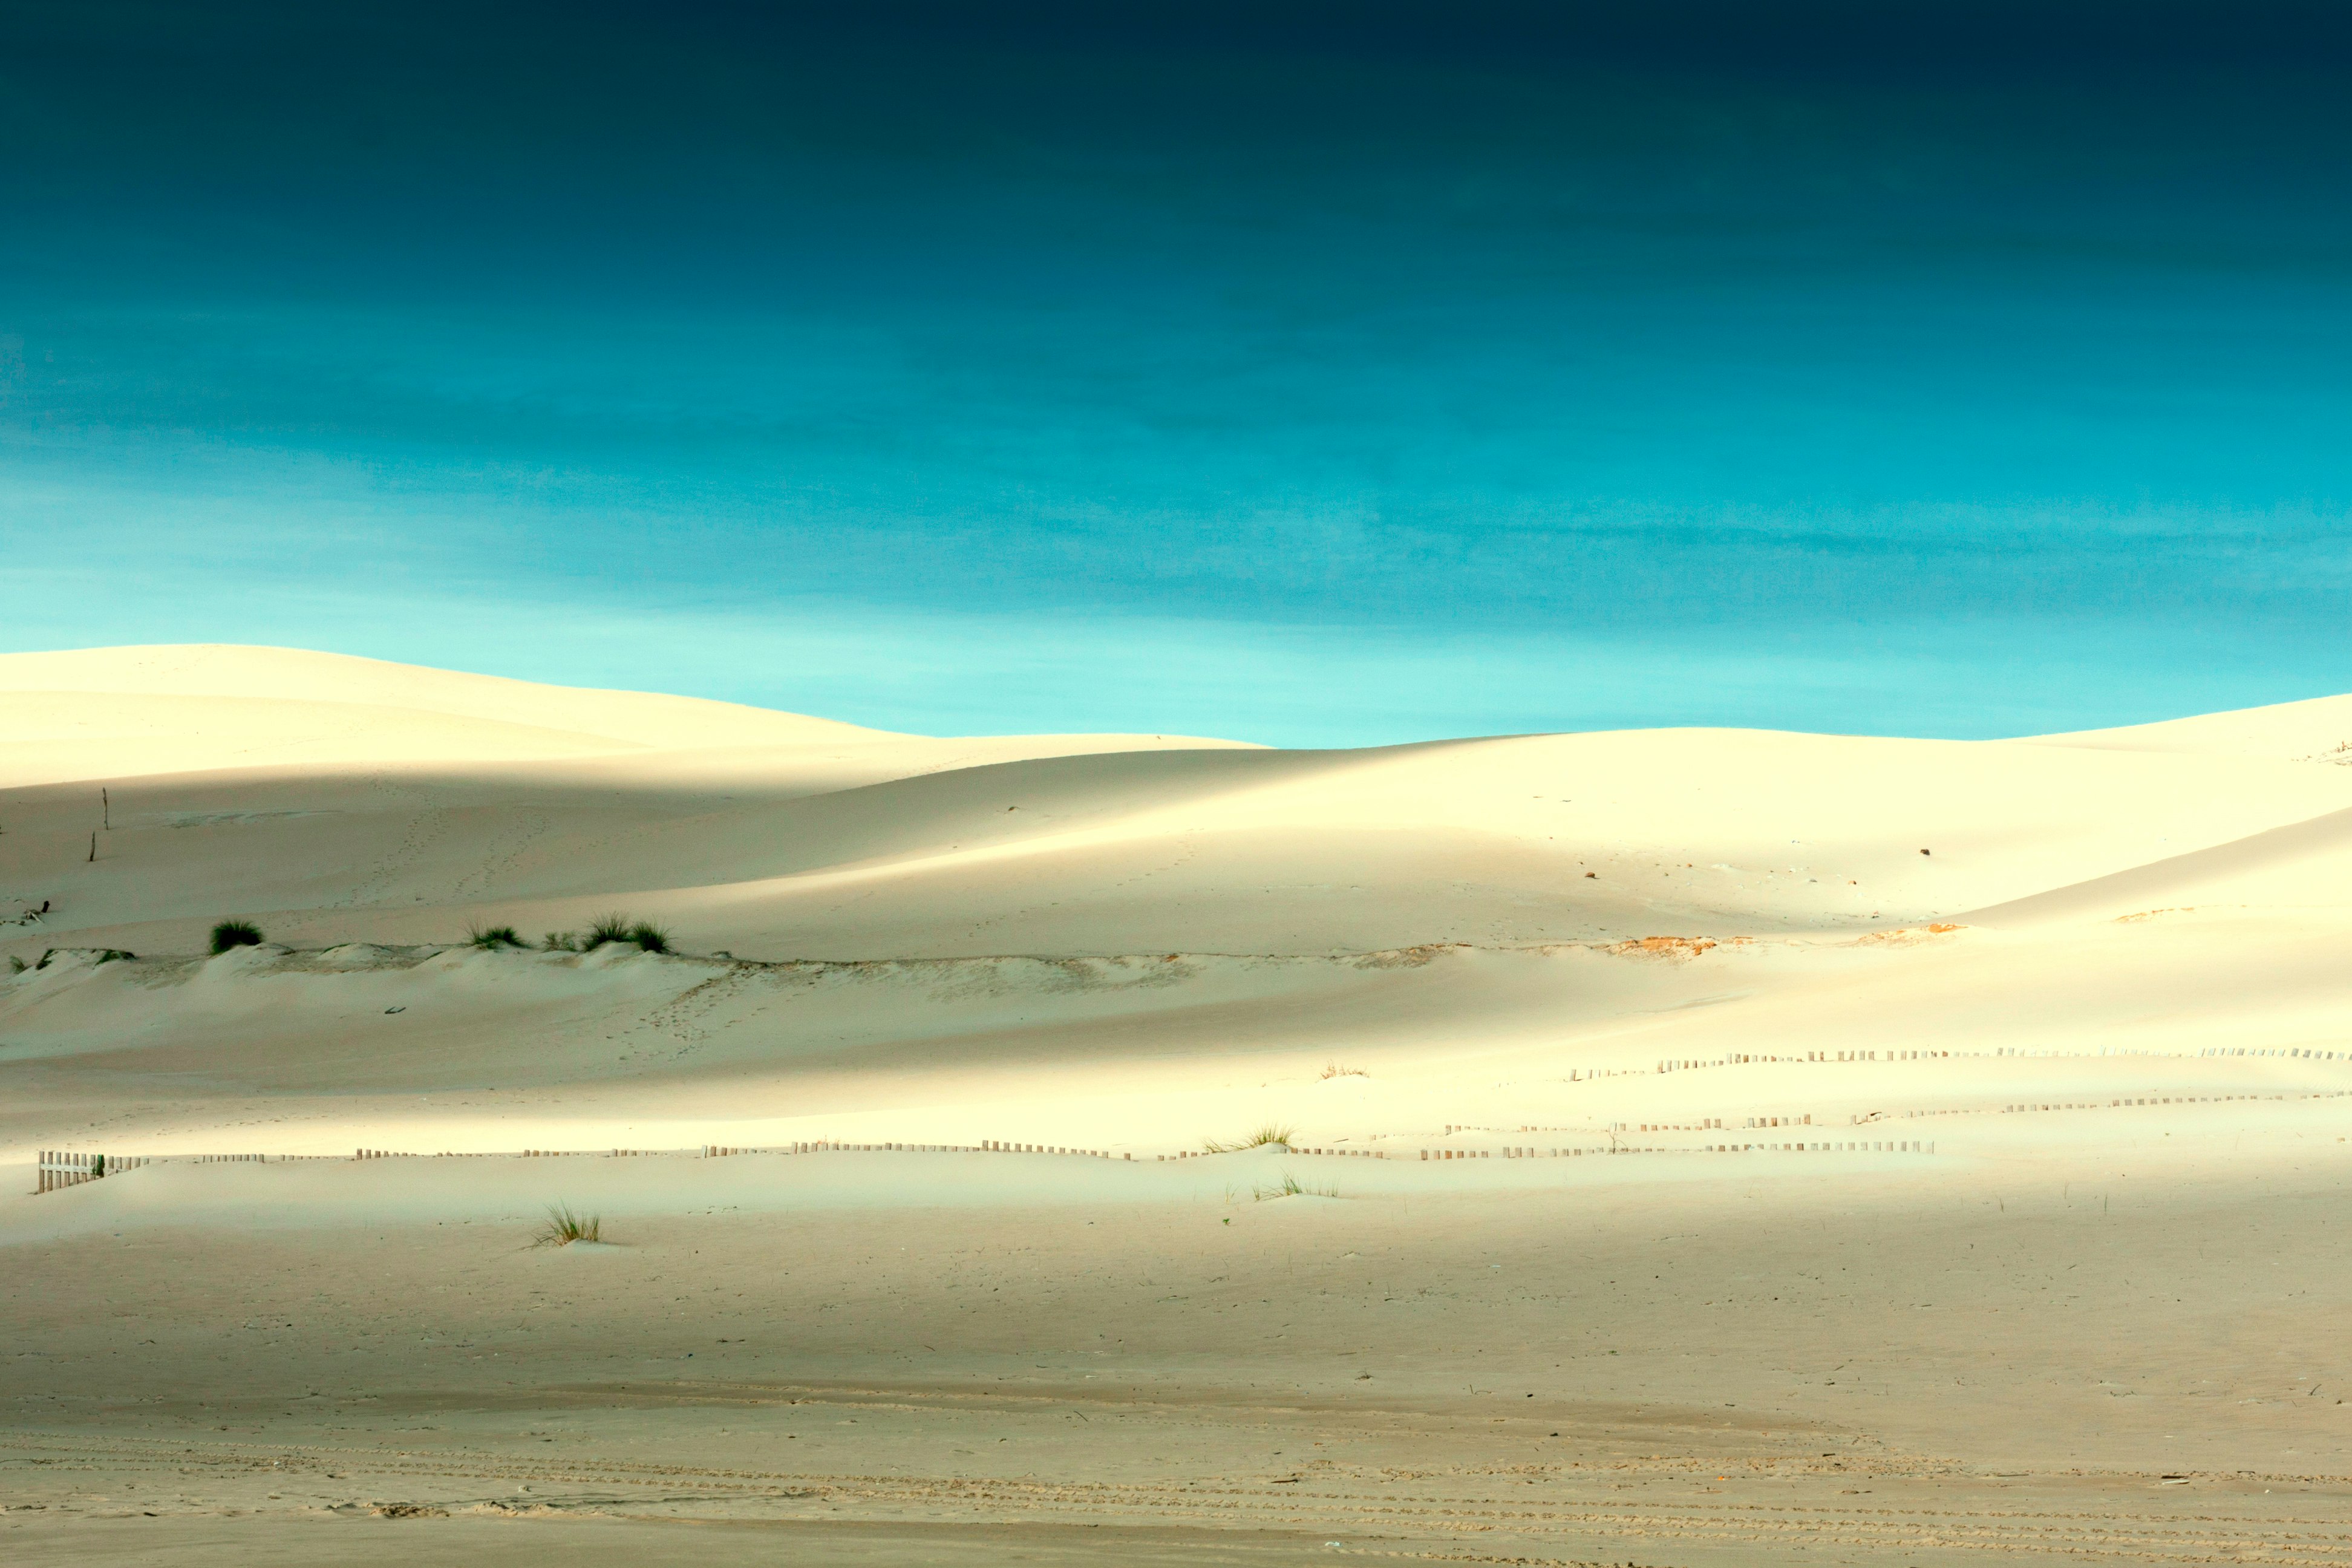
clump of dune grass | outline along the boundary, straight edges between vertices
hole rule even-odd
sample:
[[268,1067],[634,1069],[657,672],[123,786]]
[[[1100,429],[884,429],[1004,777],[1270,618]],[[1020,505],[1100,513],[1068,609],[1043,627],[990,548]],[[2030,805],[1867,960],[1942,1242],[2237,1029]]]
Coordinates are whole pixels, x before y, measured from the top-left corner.
[[23,973],[30,967],[22,957],[11,954],[9,958],[10,970],[12,973]]
[[254,922],[241,919],[223,920],[213,927],[210,935],[210,952],[215,956],[237,947],[260,945],[265,940],[264,934]]
[[582,1215],[572,1211],[566,1204],[550,1206],[549,1217],[537,1233],[533,1245],[560,1247],[578,1242],[596,1243],[601,1240],[601,1217],[593,1215]]
[[486,950],[496,950],[511,947],[518,948],[524,946],[514,927],[508,925],[486,927],[472,925],[468,928],[467,943],[474,947]]
[[1335,1198],[1339,1196],[1336,1187],[1311,1187],[1300,1183],[1291,1173],[1286,1171],[1282,1173],[1279,1183],[1271,1186],[1257,1186],[1253,1188],[1254,1201],[1262,1202],[1294,1195],[1312,1195]]
[[1344,1066],[1335,1061],[1328,1064],[1319,1075],[1321,1079],[1327,1080],[1348,1076],[1370,1077],[1369,1071],[1358,1068]]
[[625,913],[614,912],[597,917],[578,944],[578,951],[591,952],[608,943],[634,945],[646,952],[666,952],[669,951],[669,934],[666,929],[651,921],[633,920]]
[[550,952],[565,952],[579,951],[579,938],[575,933],[562,931],[549,931],[545,936],[542,945],[544,950]]
[[629,942],[634,927],[630,917],[624,913],[613,912],[599,917],[593,921],[582,941],[582,951],[592,951],[604,944]]
[[1265,1123],[1246,1134],[1240,1141],[1230,1142],[1214,1139],[1204,1141],[1203,1152],[1212,1154],[1241,1152],[1264,1146],[1279,1146],[1287,1151],[1296,1129],[1282,1124]]

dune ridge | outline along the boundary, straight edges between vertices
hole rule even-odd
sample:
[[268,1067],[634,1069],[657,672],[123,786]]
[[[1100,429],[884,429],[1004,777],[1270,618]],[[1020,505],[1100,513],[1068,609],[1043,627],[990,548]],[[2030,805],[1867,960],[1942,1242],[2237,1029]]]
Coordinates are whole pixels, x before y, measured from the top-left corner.
[[[1118,1135],[1151,1106],[1126,1079],[1186,1080],[1204,1060],[1308,1063],[1332,1052],[1457,1078],[1465,1062],[1556,1063],[1572,1082],[1654,1058],[1717,1059],[1738,1040],[1861,1053],[1888,1043],[1969,1051],[1977,1031],[2108,1052],[2208,1036],[2241,1044],[2326,1033],[2332,941],[2345,917],[2352,769],[2193,746],[1932,742],[1677,730],[1442,742],[1358,752],[1287,752],[1157,736],[933,741],[681,700],[562,690],[283,650],[165,647],[0,659],[0,693],[106,689],[179,713],[142,771],[110,783],[99,826],[89,780],[13,786],[0,801],[0,950],[24,964],[68,950],[142,954],[114,966],[64,960],[14,979],[0,1022],[6,1059],[198,1070],[238,1096],[563,1082],[593,1099],[774,1097],[816,1075],[853,1100],[873,1074],[1034,1082],[1082,1101],[1127,1096]],[[304,701],[382,714],[383,748],[415,743],[415,715],[533,747],[546,734],[594,739],[603,750],[467,760],[288,761],[310,742],[236,728],[273,685]],[[677,956],[472,951],[467,931],[512,926],[530,946],[617,909],[667,928]],[[364,1007],[399,1006],[400,1052],[357,1068],[330,1039]],[[209,924],[230,912],[259,921],[277,947],[197,963]],[[180,770],[184,733],[251,745],[250,766]],[[2246,729],[2195,719],[2189,739]],[[524,731],[524,713],[569,726]]]

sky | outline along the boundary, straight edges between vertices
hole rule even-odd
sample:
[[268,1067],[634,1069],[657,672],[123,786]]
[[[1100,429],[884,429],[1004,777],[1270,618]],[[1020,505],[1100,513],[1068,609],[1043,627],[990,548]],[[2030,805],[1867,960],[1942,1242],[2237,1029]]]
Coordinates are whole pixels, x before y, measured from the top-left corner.
[[0,651],[184,640],[282,644],[574,684],[688,692],[928,733],[1119,730],[1344,746],[1465,734],[1697,723],[1969,738],[2122,723],[2352,690],[2352,25],[2322,5],[1663,0],[1643,4],[893,3],[853,6],[0,4]]

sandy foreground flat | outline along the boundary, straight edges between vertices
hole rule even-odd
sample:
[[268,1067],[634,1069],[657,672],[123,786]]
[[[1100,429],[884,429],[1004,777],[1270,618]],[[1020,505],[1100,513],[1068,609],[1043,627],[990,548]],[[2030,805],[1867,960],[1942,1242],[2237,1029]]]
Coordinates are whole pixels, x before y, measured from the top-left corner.
[[[170,647],[0,658],[0,1561],[33,1563],[1286,1563],[1328,1559],[1668,1564],[2352,1561],[2352,698],[2034,741],[1959,743],[1712,730],[1524,737],[1305,753],[1168,735],[928,739],[688,699],[570,690],[287,650]],[[613,910],[667,926],[674,952],[540,948]],[[601,1215],[604,1247],[531,1245],[551,1203]],[[37,1194],[44,1150],[123,1162],[107,1177]],[[254,920],[268,942],[208,958],[205,932],[225,915]],[[530,949],[468,946],[488,925],[515,926]]]

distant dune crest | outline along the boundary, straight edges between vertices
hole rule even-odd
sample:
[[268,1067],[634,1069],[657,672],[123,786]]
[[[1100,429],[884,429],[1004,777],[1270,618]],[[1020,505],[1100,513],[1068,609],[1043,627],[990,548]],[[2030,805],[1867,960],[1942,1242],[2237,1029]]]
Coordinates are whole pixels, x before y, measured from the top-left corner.
[[2117,750],[2264,757],[2352,765],[2352,695],[2333,696],[2126,727],[2035,737],[2039,743]]

